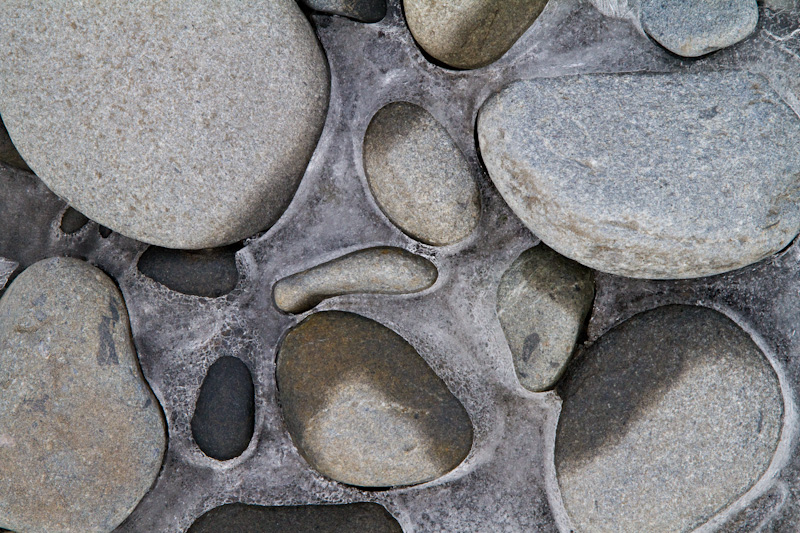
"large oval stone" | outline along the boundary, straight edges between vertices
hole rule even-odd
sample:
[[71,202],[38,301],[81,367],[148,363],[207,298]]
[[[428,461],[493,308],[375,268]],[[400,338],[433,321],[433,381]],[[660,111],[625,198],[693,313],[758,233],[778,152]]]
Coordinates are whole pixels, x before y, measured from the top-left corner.
[[238,0],[205,4],[187,0],[162,1],[40,2],[9,0],[0,3],[0,112],[20,154],[42,180],[73,207],[99,223],[132,238],[170,248],[208,248],[236,242],[273,224],[291,200],[319,137],[327,110],[329,79],[326,61],[309,23],[293,0],[254,2]]
[[605,334],[570,369],[558,389],[563,401],[556,437],[555,464],[564,505],[577,531],[623,533],[692,531],[751,488],[765,472],[776,449],[782,426],[783,404],[777,377],[767,359],[746,332],[722,314],[702,307],[668,306],[638,315]]
[[126,518],[153,483],[159,471],[165,447],[165,427],[158,404],[140,373],[122,297],[113,282],[102,271],[79,260],[59,258],[37,262],[17,277],[0,300],[0,482],[0,527],[35,533],[70,532],[110,532]]
[[367,130],[364,141],[364,166],[370,187],[379,206],[391,221],[412,237],[431,245],[448,245],[462,240],[472,232],[480,219],[480,201],[479,192],[469,164],[463,154],[442,125],[424,108],[405,102],[396,102],[386,106],[376,113]]
[[333,311],[313,314],[289,333],[280,348],[277,363],[277,382],[286,423],[295,444],[312,467],[334,480],[363,487],[385,487],[416,484],[435,479],[456,467],[469,453],[472,443],[472,426],[466,410],[411,345],[393,331],[378,323],[355,314]]
[[556,251],[593,268],[620,275],[648,278],[689,278],[723,272],[751,264],[785,247],[800,230],[798,199],[800,177],[800,120],[761,76],[735,71],[710,73],[590,75],[516,82],[486,103],[479,115],[478,132],[481,151],[491,178],[511,208],[533,232]]

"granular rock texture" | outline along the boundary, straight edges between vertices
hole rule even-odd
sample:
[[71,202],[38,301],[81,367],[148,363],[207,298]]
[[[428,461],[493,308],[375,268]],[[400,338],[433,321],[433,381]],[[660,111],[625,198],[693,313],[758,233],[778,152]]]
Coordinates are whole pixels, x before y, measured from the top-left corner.
[[110,532],[127,517],[157,477],[165,448],[165,429],[158,404],[140,373],[131,338],[125,306],[116,285],[98,269],[78,260],[58,258],[41,261],[25,270],[7,290],[0,301],[0,464],[3,473],[0,485],[0,526],[31,533],[75,532]]
[[785,247],[800,232],[800,151],[800,120],[772,89],[766,79],[743,71],[692,74],[657,74],[588,75],[516,82],[483,105],[477,125],[481,151],[492,179],[511,208],[533,232],[556,251],[592,268],[620,275],[647,278],[689,278],[724,272],[751,264]]
[[704,308],[668,305],[636,316],[602,336],[570,369],[558,391],[564,401],[556,437],[555,464],[564,505],[577,531],[622,533],[691,531],[748,490],[765,473],[777,446],[783,415],[783,404],[776,374],[763,354],[747,333],[721,313]]
[[0,4],[0,112],[20,154],[47,186],[90,219],[129,237],[166,247],[195,249],[224,245],[246,238],[274,223],[291,200],[317,142],[326,114],[329,92],[329,77],[324,56],[307,20],[293,0],[275,0],[265,3],[236,0],[206,4],[187,0],[130,2],[123,0],[82,3],[9,1]]

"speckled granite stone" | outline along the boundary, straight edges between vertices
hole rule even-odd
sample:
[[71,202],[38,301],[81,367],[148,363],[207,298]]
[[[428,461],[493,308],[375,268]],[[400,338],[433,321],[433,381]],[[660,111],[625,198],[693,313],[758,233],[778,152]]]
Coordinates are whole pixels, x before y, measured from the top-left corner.
[[590,75],[516,82],[484,104],[478,119],[478,134],[482,156],[492,179],[505,200],[528,227],[554,250],[595,269],[626,276],[648,278],[689,278],[724,272],[751,264],[785,247],[800,230],[798,196],[800,185],[800,120],[760,76],[731,70],[698,74],[656,74]]
[[0,467],[3,473],[0,485],[0,526],[32,533],[75,532],[110,532],[127,517],[156,479],[165,449],[165,427],[158,404],[140,373],[122,297],[113,282],[102,271],[76,259],[55,258],[41,261],[24,270],[11,284],[0,301]]
[[311,9],[325,13],[344,16],[363,22],[370,23],[377,22],[384,18],[386,11],[386,0],[302,0],[303,3]]
[[606,334],[569,368],[557,391],[564,400],[556,435],[555,464],[564,505],[576,530],[585,533],[651,533],[692,531],[748,490],[765,472],[776,449],[782,425],[783,403],[777,377],[769,362],[747,333],[721,313],[705,308],[668,305],[636,316]]
[[660,44],[675,54],[688,57],[697,57],[734,44],[744,39],[755,30],[758,20],[758,8],[756,0],[643,0],[641,6],[641,23],[646,32]]
[[379,206],[391,221],[411,236],[423,242],[434,245],[449,245],[466,238],[476,226],[480,217],[480,201],[479,192],[469,164],[463,154],[442,125],[424,108],[405,102],[388,104],[376,113],[367,130],[364,142],[364,167],[370,187]]
[[123,235],[160,246],[189,249],[213,247],[241,240],[273,224],[290,202],[318,140],[327,110],[329,79],[326,61],[310,25],[293,0],[274,0],[268,3],[234,0],[209,4],[186,0],[129,2],[125,0],[73,3],[5,0],[0,5],[0,112],[21,155],[48,187],[89,218]]

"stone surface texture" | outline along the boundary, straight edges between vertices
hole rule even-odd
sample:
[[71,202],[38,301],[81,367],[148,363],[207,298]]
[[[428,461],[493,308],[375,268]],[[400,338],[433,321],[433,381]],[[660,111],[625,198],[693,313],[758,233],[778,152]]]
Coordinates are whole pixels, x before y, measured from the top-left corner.
[[505,54],[536,19],[547,4],[547,0],[404,0],[404,7],[410,31],[421,48],[435,59],[452,67],[464,69],[474,69],[490,64]]
[[552,388],[563,372],[571,356],[593,302],[594,288],[592,274],[589,269],[559,255],[541,243],[522,254],[503,275],[498,289],[497,302],[497,315],[509,344],[517,376],[522,385],[532,391],[542,391]]
[[469,453],[472,443],[472,425],[464,408],[410,344],[385,326],[356,314],[331,311],[312,315],[288,334],[280,348],[277,366],[277,381],[286,424],[298,448],[313,468],[337,481],[363,487],[385,487],[418,484],[442,476],[457,466]]
[[438,275],[436,268],[431,262],[424,258],[399,248],[372,248],[351,253],[280,280],[275,284],[274,293],[275,302],[278,308],[289,313],[301,313],[313,308],[325,299],[345,294],[362,293],[380,294],[384,295],[414,293],[427,289],[435,283]]
[[700,0],[689,2],[682,0],[642,0],[640,17],[643,28],[657,42],[675,54],[687,57],[697,57],[734,44],[744,39],[755,30],[758,20],[758,6],[756,0]]
[[69,532],[110,532],[128,516],[153,483],[160,468],[165,447],[165,429],[158,403],[141,375],[131,338],[126,309],[121,295],[111,279],[95,267],[75,259],[56,258],[41,261],[23,271],[8,288],[0,301],[0,463],[3,472],[0,487],[0,525],[15,531],[38,533]]
[[239,280],[239,275],[236,264],[235,254],[239,247],[232,245],[225,247],[194,251],[176,250],[152,246],[145,251],[139,259],[137,266],[141,273],[159,283],[175,291],[190,295],[214,298],[230,293],[236,286]]
[[305,5],[314,10],[330,14],[345,16],[362,22],[371,23],[377,22],[384,18],[386,14],[386,0],[301,0]]
[[492,179],[511,208],[533,232],[557,252],[598,270],[625,276],[649,278],[690,278],[728,271],[750,264],[784,248],[800,232],[800,153],[795,148],[800,142],[800,120],[761,76],[738,71],[693,74],[590,75],[516,82],[485,104],[478,119],[480,149]]
[[704,308],[685,306],[666,306],[638,315],[602,336],[571,368],[558,390],[563,402],[556,439],[555,464],[564,505],[577,531],[622,533],[691,531],[743,494],[764,474],[775,452],[782,427],[783,404],[777,376],[764,355],[748,334],[722,313]]
[[407,234],[425,243],[435,245],[449,245],[466,238],[474,229],[480,218],[480,196],[470,165],[445,128],[426,109],[407,102],[395,102],[384,107],[375,114],[366,132],[363,150],[366,176],[377,203],[389,219]]
[[22,156],[48,187],[89,218],[128,237],[170,248],[196,249],[228,244],[252,235],[274,223],[292,199],[323,127],[329,97],[329,77],[326,61],[308,21],[293,0],[256,3],[239,0],[202,5],[188,0],[130,2],[122,0],[82,3],[7,1],[0,5],[0,112]]

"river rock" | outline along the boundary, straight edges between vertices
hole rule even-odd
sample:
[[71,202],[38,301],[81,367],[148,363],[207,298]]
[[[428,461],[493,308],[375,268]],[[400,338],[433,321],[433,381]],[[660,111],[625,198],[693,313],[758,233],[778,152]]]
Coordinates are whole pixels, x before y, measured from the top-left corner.
[[11,0],[0,2],[0,112],[20,154],[48,187],[89,218],[128,237],[170,248],[209,248],[239,241],[273,224],[292,199],[320,134],[325,119],[329,93],[329,77],[325,57],[307,20],[293,0],[275,0],[267,3],[235,0],[204,5],[190,0],[129,2],[125,0],[70,3]]
[[516,82],[488,101],[478,118],[478,135],[483,158],[492,179],[507,203],[531,230],[557,252],[596,269],[625,276],[647,278],[689,278],[724,272],[751,264],[785,247],[800,230],[798,199],[800,176],[800,120],[761,76],[739,71],[705,73],[590,75]]
[[214,298],[230,293],[238,284],[239,278],[235,255],[241,246],[233,245],[224,247],[202,250],[176,250],[152,246],[147,249],[138,260],[137,267],[142,274],[175,291],[189,295]]
[[744,39],[755,30],[758,20],[758,8],[756,0],[704,0],[688,2],[683,0],[642,0],[640,18],[642,26],[649,35],[660,44],[675,54],[687,57],[697,57],[734,44]]
[[282,311],[290,313],[301,313],[313,308],[325,299],[340,295],[358,293],[385,294],[399,294],[419,292],[433,285],[439,275],[436,267],[428,260],[399,248],[387,248],[381,247],[357,251],[280,280],[274,287],[274,296],[276,304]]
[[421,48],[435,59],[455,68],[472,69],[490,64],[505,54],[536,19],[545,7],[548,0],[403,0],[404,10],[410,31]]
[[783,404],[777,376],[764,355],[747,333],[721,313],[705,308],[685,306],[666,306],[638,315],[603,335],[568,371],[558,388],[563,404],[556,435],[555,464],[563,502],[576,531],[622,533],[693,531],[752,487],[765,472],[775,452],[782,427]]
[[284,418],[294,442],[308,463],[319,472],[337,481],[358,486],[374,488],[417,484],[437,478],[455,468],[469,453],[472,443],[472,426],[466,410],[411,345],[385,326],[356,314],[333,311],[314,314],[288,333],[279,350],[276,375]]
[[165,448],[165,428],[159,406],[141,374],[132,341],[125,304],[115,284],[100,270],[76,259],[57,258],[40,261],[20,273],[0,300],[0,465],[3,473],[0,488],[0,526],[13,530],[36,533],[69,532],[110,532],[127,517],[157,478]]
[[385,0],[302,0],[303,3],[311,9],[325,13],[344,16],[363,22],[370,23],[377,22],[384,18],[386,11],[386,4]]
[[591,271],[575,262],[564,258],[542,244],[523,253],[503,275],[498,289],[497,304],[497,315],[510,347],[518,379],[523,386],[530,390],[538,392],[552,388],[565,369],[593,302],[594,286]]
[[363,149],[365,173],[376,201],[388,218],[410,236],[432,245],[448,245],[462,240],[472,232],[480,219],[480,201],[479,192],[469,164],[463,154],[442,125],[426,110],[416,105],[404,102],[396,102],[383,107],[373,118],[366,132]]

